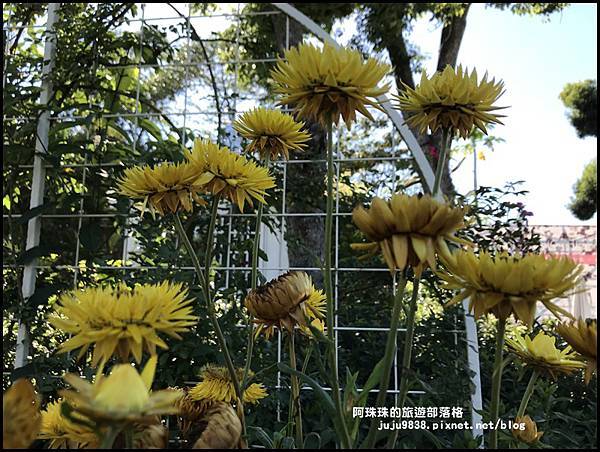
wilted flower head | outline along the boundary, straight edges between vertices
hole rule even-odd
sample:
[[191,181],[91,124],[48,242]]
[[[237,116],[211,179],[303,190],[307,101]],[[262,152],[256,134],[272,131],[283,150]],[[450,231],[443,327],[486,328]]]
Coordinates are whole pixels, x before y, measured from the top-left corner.
[[143,199],[137,206],[143,214],[147,207],[154,218],[156,211],[162,216],[168,211],[175,213],[180,210],[191,211],[194,201],[202,206],[207,204],[198,194],[206,191],[201,172],[194,166],[187,163],[178,164],[169,162],[153,166],[138,166],[126,169],[123,176],[118,180],[118,189],[120,193],[133,199]]
[[520,358],[526,366],[531,368],[543,374],[556,378],[558,374],[569,374],[585,367],[584,363],[578,359],[577,355],[568,347],[563,350],[557,349],[555,343],[557,338],[547,335],[541,330],[532,340],[528,335],[516,335],[515,338],[506,338],[506,342],[510,350]]
[[72,374],[65,375],[64,380],[71,385],[74,389],[58,391],[75,412],[84,415],[100,425],[112,423],[135,422],[143,422],[154,416],[164,414],[175,414],[178,410],[175,403],[182,396],[179,391],[170,389],[150,392],[158,358],[152,355],[141,374],[129,364],[115,365],[110,375],[106,377],[99,373],[93,383]]
[[90,346],[94,346],[92,365],[106,361],[116,352],[125,362],[131,353],[137,362],[141,362],[143,349],[152,355],[156,354],[156,347],[167,348],[166,344],[157,334],[163,333],[175,338],[181,339],[178,333],[188,331],[189,327],[196,323],[197,317],[192,314],[192,299],[187,299],[187,291],[181,283],[173,284],[166,282],[158,284],[145,284],[129,288],[123,283],[115,288],[109,287],[88,288],[71,292],[61,296],[54,316],[49,319],[51,324],[72,335],[59,349],[64,352],[80,348],[79,357],[83,356]]
[[531,327],[536,311],[536,303],[540,302],[558,318],[560,314],[572,317],[569,313],[552,302],[554,299],[567,296],[576,286],[583,268],[567,257],[549,258],[537,254],[513,255],[503,253],[493,256],[483,251],[478,256],[472,251],[457,250],[450,258],[443,257],[448,271],[437,274],[447,282],[446,288],[463,290],[451,300],[447,306],[453,305],[469,297],[470,309],[477,318],[490,312],[500,319],[507,319],[511,314]]
[[266,168],[260,166],[240,155],[231,152],[228,148],[219,146],[209,141],[196,140],[192,151],[187,150],[185,156],[201,175],[200,182],[206,185],[206,189],[214,195],[225,198],[238,205],[242,212],[246,201],[253,207],[253,198],[266,205],[264,198],[266,190],[275,186],[274,180]]
[[[225,366],[207,365],[202,368],[200,375],[202,381],[189,390],[189,397],[194,400],[200,401],[207,400],[214,401],[233,402],[237,400],[235,389],[228,370]],[[267,396],[266,390],[262,384],[254,383],[245,388],[243,395],[244,403],[256,403],[261,399]],[[243,380],[244,369],[237,369],[237,376],[239,382]]]
[[262,159],[268,156],[270,160],[275,160],[280,156],[289,160],[289,151],[301,151],[307,147],[306,143],[310,138],[310,133],[301,130],[305,124],[301,122],[296,122],[292,116],[276,110],[270,110],[260,107],[244,113],[234,124],[234,129],[244,137],[252,141],[247,148],[248,152],[258,151]]
[[503,93],[503,82],[487,81],[487,72],[478,84],[476,69],[469,73],[460,66],[455,70],[449,65],[441,72],[437,72],[430,78],[423,72],[418,86],[414,89],[403,83],[404,89],[397,97],[399,103],[398,108],[407,114],[406,122],[424,134],[429,128],[432,133],[441,128],[457,132],[462,137],[466,139],[474,126],[487,135],[486,124],[493,123],[503,124],[498,119],[503,116],[491,112],[503,108],[492,105]]
[[234,409],[229,403],[221,402],[215,402],[208,407],[200,421],[200,425],[204,426],[198,438],[193,445],[191,449],[209,449],[211,450],[240,448],[241,443],[242,425],[240,420]]
[[268,340],[276,327],[280,328],[285,327],[288,331],[292,332],[295,325],[307,327],[307,320],[314,319],[319,319],[323,317],[325,298],[322,291],[315,288],[309,275],[303,272],[294,271],[285,273],[264,285],[250,292],[245,299],[244,303],[257,325],[256,336],[263,332]]
[[524,424],[524,429],[522,430],[515,425],[512,429],[512,433],[515,438],[527,444],[534,444],[540,439],[544,432],[538,432],[536,423],[527,415],[515,418],[515,424]]
[[23,378],[14,382],[3,395],[3,449],[27,449],[35,439],[40,427],[41,416],[40,415],[39,398],[29,380]]
[[585,373],[585,382],[588,384],[592,376],[597,370],[597,320],[592,320],[586,321],[582,320],[578,320],[570,323],[562,323],[557,326],[557,332],[566,340],[569,345],[587,361],[587,365]]
[[365,106],[380,108],[374,99],[386,93],[390,86],[386,84],[382,89],[377,86],[389,71],[390,67],[372,58],[364,60],[358,51],[345,48],[336,48],[326,43],[322,49],[309,44],[302,44],[285,52],[285,60],[279,60],[275,69],[270,72],[276,84],[275,92],[284,95],[279,103],[283,105],[289,105],[296,110],[301,118],[318,122],[325,125],[330,121],[338,124],[341,115],[348,128],[356,117],[356,110],[373,121],[373,118]]
[[410,196],[403,194],[394,194],[388,202],[378,197],[373,199],[369,211],[358,205],[354,210],[352,215],[354,223],[372,243],[351,244],[352,249],[366,251],[369,255],[381,252],[391,272],[398,270],[404,270],[407,265],[412,267],[418,275],[428,266],[436,269],[436,253],[450,255],[446,241],[462,242],[453,235],[458,230],[464,227],[463,219],[465,210],[461,208],[456,208],[436,201],[429,196]]
[[62,402],[61,400],[50,403],[42,413],[41,428],[38,438],[49,441],[49,448],[67,448],[71,449],[88,448],[94,449],[100,447],[99,439],[90,424],[90,420],[82,416],[75,413],[71,414],[77,419],[82,421],[82,423],[74,422],[63,416],[61,411]]

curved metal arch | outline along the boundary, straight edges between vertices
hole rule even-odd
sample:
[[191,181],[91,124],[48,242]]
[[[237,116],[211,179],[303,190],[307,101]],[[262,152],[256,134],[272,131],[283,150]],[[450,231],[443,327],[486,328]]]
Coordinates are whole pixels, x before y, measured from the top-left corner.
[[[465,322],[467,349],[467,357],[469,369],[472,373],[471,381],[475,387],[471,397],[471,409],[472,431],[474,437],[484,434],[481,425],[482,418],[479,413],[482,408],[482,401],[479,354],[477,331],[474,317],[469,313],[468,300],[464,300],[463,305],[465,316]],[[388,116],[399,132],[413,156],[425,180],[423,181],[432,192],[435,177],[432,169],[412,131],[406,126],[400,112],[393,109],[387,96],[383,95],[377,98]],[[315,22],[307,16],[288,3],[271,3],[276,7],[302,25],[316,36],[337,48],[342,48],[334,38]],[[443,195],[440,190],[436,198],[442,200]]]

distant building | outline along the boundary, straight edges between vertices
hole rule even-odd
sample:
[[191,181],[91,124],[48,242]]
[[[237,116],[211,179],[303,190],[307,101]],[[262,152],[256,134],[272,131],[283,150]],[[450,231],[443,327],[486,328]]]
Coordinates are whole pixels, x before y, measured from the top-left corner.
[[[546,254],[559,255],[567,255],[585,267],[583,276],[585,291],[567,298],[561,299],[557,304],[571,313],[578,318],[597,318],[597,226],[538,225],[533,228],[541,237],[542,252]],[[538,314],[542,316],[553,315],[544,308]]]

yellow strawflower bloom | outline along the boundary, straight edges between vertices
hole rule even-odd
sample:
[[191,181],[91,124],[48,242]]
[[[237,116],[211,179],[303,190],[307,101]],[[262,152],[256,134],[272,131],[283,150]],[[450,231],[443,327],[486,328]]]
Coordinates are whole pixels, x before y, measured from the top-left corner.
[[233,125],[234,129],[245,138],[252,141],[247,148],[248,153],[258,151],[262,160],[269,156],[270,160],[275,160],[281,156],[287,160],[289,156],[289,151],[301,151],[308,146],[306,142],[310,140],[310,134],[300,129],[305,126],[303,122],[296,122],[292,116],[276,110],[270,110],[260,107],[244,113]]
[[549,258],[536,254],[512,255],[501,253],[495,256],[482,252],[477,256],[473,251],[457,250],[450,258],[442,257],[447,270],[438,274],[447,283],[446,288],[462,290],[446,306],[451,306],[469,297],[470,310],[478,317],[490,312],[500,319],[507,319],[511,314],[531,327],[536,311],[536,303],[540,302],[558,318],[560,314],[572,317],[569,313],[552,302],[552,300],[566,296],[575,288],[583,268],[567,257]]
[[246,296],[244,304],[254,318],[254,322],[258,325],[255,333],[256,337],[264,332],[267,339],[274,333],[274,329],[285,327],[288,331],[292,332],[295,325],[307,327],[307,320],[323,318],[325,307],[325,297],[322,291],[315,288],[309,275],[303,272],[294,271],[285,273],[264,285],[252,291]]
[[180,210],[191,211],[194,201],[202,206],[207,204],[198,194],[206,192],[206,188],[203,182],[202,175],[195,166],[188,163],[177,164],[168,162],[153,166],[138,166],[126,169],[123,176],[117,181],[119,193],[133,199],[142,199],[143,201],[137,205],[143,215],[147,207],[154,218],[157,211],[161,216],[169,211],[174,213]]
[[492,112],[501,108],[493,105],[503,93],[503,82],[487,81],[487,72],[478,84],[476,69],[469,73],[460,66],[456,70],[448,65],[443,71],[437,72],[429,79],[424,71],[419,84],[414,89],[403,83],[404,90],[396,97],[399,103],[397,108],[406,113],[406,122],[424,134],[429,128],[432,133],[439,129],[447,129],[458,133],[462,138],[467,138],[474,126],[487,135],[486,124],[493,123],[503,124],[498,119],[503,116]]
[[[203,401],[208,400],[212,401],[235,402],[237,399],[234,386],[227,368],[214,365],[207,365],[202,368],[200,375],[202,381],[189,390],[189,396],[192,400],[199,401]],[[243,395],[244,403],[256,403],[261,399],[268,395],[263,385],[254,382],[245,389]],[[240,382],[243,378],[244,369],[237,369],[237,377]],[[248,376],[252,376],[251,372]]]
[[26,449],[33,443],[39,431],[41,419],[39,403],[39,398],[34,389],[30,381],[26,379],[19,379],[13,383],[3,395],[3,449]]
[[[98,448],[100,444],[98,437],[90,426],[70,421],[62,415],[61,410],[62,401],[56,401],[49,404],[42,413],[41,428],[38,438],[49,441],[49,448],[68,448],[72,449],[87,448]],[[74,413],[73,416],[89,424],[90,420]]]
[[266,168],[260,166],[240,155],[231,152],[228,148],[219,146],[209,141],[196,140],[192,151],[187,150],[185,155],[188,160],[197,171],[202,173],[201,182],[206,185],[206,190],[222,198],[226,198],[237,205],[242,212],[246,201],[253,207],[253,199],[265,204],[266,190],[275,186],[274,180]]
[[569,374],[585,367],[584,363],[578,359],[577,355],[568,347],[563,350],[557,349],[555,343],[557,338],[547,335],[541,330],[532,340],[528,335],[521,335],[517,334],[514,338],[506,338],[506,342],[511,352],[517,355],[523,362],[526,366],[534,369],[541,373],[555,378],[560,374]]
[[515,438],[527,444],[532,444],[536,443],[540,439],[544,432],[538,432],[536,423],[527,415],[524,416],[515,418],[515,423],[524,424],[524,429],[522,430],[516,426],[512,428],[512,433]]
[[91,383],[73,374],[65,375],[64,380],[71,385],[73,389],[59,391],[65,402],[69,404],[75,411],[91,419],[100,425],[111,423],[130,423],[147,421],[154,416],[166,414],[177,414],[176,402],[181,396],[181,392],[171,389],[156,391],[150,391],[156,367],[157,359],[156,355],[150,358],[141,374],[129,364],[121,364],[114,366],[110,375],[106,377],[98,372],[95,382]]
[[375,197],[368,211],[361,206],[354,208],[352,216],[355,224],[372,243],[351,244],[352,249],[367,252],[367,256],[381,252],[391,272],[404,269],[410,265],[418,275],[427,267],[436,268],[436,254],[450,255],[446,240],[463,243],[465,242],[454,236],[455,232],[464,227],[463,218],[466,210],[438,202],[427,195],[423,196],[417,195],[412,196],[396,193],[388,201]]
[[390,70],[389,66],[371,58],[364,61],[359,51],[343,48],[337,49],[326,43],[322,49],[309,44],[302,44],[286,51],[283,60],[279,60],[276,67],[270,72],[276,84],[274,90],[283,96],[279,103],[283,105],[289,105],[296,110],[301,118],[314,121],[326,125],[332,120],[337,125],[341,116],[348,128],[356,118],[357,111],[373,121],[366,105],[381,109],[374,98],[386,93],[389,88],[388,84],[379,89],[378,85]]
[[597,370],[597,320],[586,321],[582,320],[578,320],[570,323],[562,323],[557,326],[557,331],[575,351],[579,353],[587,362],[585,374],[585,382],[588,384],[592,376]]
[[88,288],[62,295],[55,310],[56,314],[48,318],[51,324],[73,336],[60,346],[62,353],[80,348],[79,357],[83,356],[90,346],[94,346],[92,365],[97,365],[100,361],[105,362],[114,354],[118,354],[122,361],[127,361],[131,354],[139,364],[144,349],[151,355],[156,354],[156,347],[168,348],[165,342],[158,335],[162,333],[181,340],[179,333],[188,331],[197,321],[197,317],[192,314],[192,299],[187,298],[188,292],[181,283],[165,282],[158,284],[135,285],[132,289],[121,283],[117,288],[108,287]]

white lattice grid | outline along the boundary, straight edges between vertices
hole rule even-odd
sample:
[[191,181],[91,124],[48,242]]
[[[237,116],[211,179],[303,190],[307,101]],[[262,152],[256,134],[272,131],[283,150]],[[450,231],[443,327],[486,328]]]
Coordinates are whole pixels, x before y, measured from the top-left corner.
[[[239,59],[239,22],[246,13],[242,12],[243,4],[228,4],[231,11],[205,15],[196,15],[191,13],[189,4],[175,4],[180,11],[185,11],[185,20],[176,15],[161,15],[172,10],[163,4],[139,4],[139,16],[129,21],[129,29],[134,31],[139,23],[140,49],[144,42],[144,24],[158,24],[164,26],[185,22],[187,29],[184,48],[190,48],[191,34],[190,27],[201,22],[209,27],[196,30],[203,38],[220,28],[234,24],[237,28],[234,46],[236,57],[234,61],[212,61],[210,65],[234,65],[236,83],[240,66],[246,64],[273,64],[277,59],[243,60]],[[388,166],[393,190],[396,186],[398,176],[395,164],[400,158],[399,145],[403,141],[392,126],[392,144],[389,156],[382,158],[364,157],[358,158],[344,157],[337,145],[335,153],[336,189],[334,243],[334,261],[335,307],[337,313],[338,301],[338,280],[340,272],[388,272],[387,268],[339,268],[339,217],[351,215],[351,212],[341,212],[339,208],[339,179],[341,165],[356,161],[370,161]],[[187,74],[190,66],[207,66],[205,61],[191,61],[191,52],[187,52],[187,62],[182,64],[161,65],[162,69],[185,69],[187,82],[176,103],[183,101],[183,105],[176,105],[176,109],[166,113],[174,123],[184,128],[191,127],[205,121],[215,121],[216,109],[195,109],[190,99],[192,95],[201,93],[191,91]],[[277,234],[271,236],[263,224],[263,238],[261,246],[269,256],[268,264],[262,263],[260,267],[262,272],[268,279],[288,270],[320,271],[319,267],[291,268],[286,263],[287,252],[283,238],[283,220]],[[264,217],[275,216],[284,219],[293,216],[325,216],[326,213],[286,212],[286,174],[288,165],[302,163],[322,163],[326,160],[291,160],[272,163],[283,167],[283,193],[280,213],[265,212]],[[79,233],[84,218],[105,218],[124,214],[83,212],[83,197],[77,214],[41,214],[40,218],[77,220]],[[384,327],[370,326],[340,325],[336,313],[335,324],[336,354],[339,331],[358,332],[373,331],[385,334],[389,329]],[[79,260],[80,241],[78,233],[73,265],[52,266],[54,270],[73,272],[73,284],[76,288],[81,267]],[[87,171],[100,171],[103,167],[120,165],[116,163],[91,164],[86,161],[82,164],[62,166],[82,169],[81,184],[85,188]],[[230,254],[228,249],[225,262],[215,270],[226,273],[225,280],[227,285],[232,271],[250,272],[251,267],[230,266]],[[229,238],[232,233],[232,219],[237,216],[255,216],[255,213],[233,213],[230,206],[226,211],[220,210],[221,224],[227,223]],[[138,68],[138,77],[136,83],[136,102],[140,96],[140,81],[146,69],[154,69],[159,65],[143,65],[140,58],[136,66],[121,66],[121,68]],[[151,118],[158,114],[140,112],[138,101],[134,112],[103,116],[106,118],[117,116],[134,118],[137,127],[139,118]],[[238,107],[235,95],[232,110],[223,113],[231,120],[240,113],[254,106],[256,101]],[[109,266],[93,266],[98,270],[117,270],[122,271],[159,268],[163,267],[141,267],[136,265],[115,267]],[[123,264],[128,260],[128,255],[135,245],[127,235],[123,243]],[[394,385],[389,392],[398,395],[398,367],[396,354],[393,365]],[[464,330],[453,329],[446,332],[453,336],[454,343],[458,344],[458,334],[464,334]],[[277,337],[278,361],[282,356],[282,338],[280,332]],[[9,33],[15,33],[16,27],[10,25],[10,17],[2,29]],[[290,18],[286,15],[286,42],[289,47],[289,28]],[[49,118],[57,121],[79,119],[75,116],[66,117],[62,116]],[[285,14],[273,7],[273,11],[250,14]],[[278,373],[276,390],[285,389],[281,384],[281,375]],[[192,266],[173,268],[193,272]],[[35,269],[49,268],[33,264]],[[11,40],[7,39],[5,55]],[[10,267],[10,264],[3,263],[3,268]],[[44,22],[35,27],[46,27]],[[34,165],[25,165],[24,168],[33,168]],[[415,395],[423,391],[410,391]],[[235,94],[240,93],[235,84]],[[33,119],[29,118],[4,118],[9,119]],[[341,126],[337,133],[344,133]],[[271,265],[276,260],[280,265]],[[11,215],[16,219],[20,215]],[[400,332],[406,331],[401,327]]]

